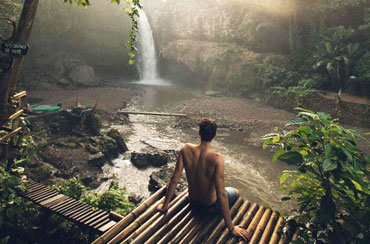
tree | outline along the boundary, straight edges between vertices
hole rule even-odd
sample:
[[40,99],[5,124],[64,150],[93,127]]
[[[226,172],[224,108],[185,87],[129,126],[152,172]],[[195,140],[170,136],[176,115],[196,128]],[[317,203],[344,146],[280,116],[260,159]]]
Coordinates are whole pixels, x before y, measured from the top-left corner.
[[[12,112],[12,109],[9,103],[9,98],[15,90],[21,67],[23,62],[24,56],[15,56],[11,68],[8,70],[3,70],[0,75],[0,126],[7,119]],[[34,20],[36,13],[39,0],[25,0],[20,18],[18,27],[15,31],[11,41],[18,43],[27,44],[30,37]],[[137,8],[143,8],[139,0],[126,0],[127,7],[125,9],[132,21],[132,27],[129,33],[129,40],[126,45],[129,52],[130,64],[134,63],[133,59],[135,56],[136,48],[134,44],[136,41],[136,33],[138,30],[138,25],[135,18],[139,16]],[[91,4],[89,0],[63,0],[71,4],[75,3],[79,6],[87,7]],[[111,3],[115,3],[120,4],[121,0],[111,0]]]

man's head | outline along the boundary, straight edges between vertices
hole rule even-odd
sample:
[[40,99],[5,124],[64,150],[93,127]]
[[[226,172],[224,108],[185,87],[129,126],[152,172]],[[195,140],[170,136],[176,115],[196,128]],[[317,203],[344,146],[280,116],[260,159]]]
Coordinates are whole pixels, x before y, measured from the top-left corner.
[[209,142],[215,137],[217,129],[217,125],[213,119],[207,118],[203,118],[199,123],[199,134],[201,138],[202,141]]

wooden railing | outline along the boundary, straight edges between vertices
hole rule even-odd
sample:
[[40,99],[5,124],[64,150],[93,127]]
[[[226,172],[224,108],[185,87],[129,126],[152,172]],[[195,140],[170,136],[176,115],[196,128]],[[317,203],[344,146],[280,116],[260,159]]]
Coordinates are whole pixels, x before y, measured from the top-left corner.
[[[8,132],[8,133],[0,137],[0,145],[2,148],[2,154],[0,155],[0,159],[2,159],[7,158],[9,143],[16,144],[16,138],[15,136],[22,131],[22,127],[19,124],[19,117],[24,113],[23,109],[21,109],[22,105],[22,98],[26,96],[28,92],[24,91],[22,91],[13,95],[10,99],[18,101],[17,102],[17,108],[15,113],[9,116],[7,120],[0,127],[1,130]],[[5,125],[12,121],[11,125],[11,129]]]

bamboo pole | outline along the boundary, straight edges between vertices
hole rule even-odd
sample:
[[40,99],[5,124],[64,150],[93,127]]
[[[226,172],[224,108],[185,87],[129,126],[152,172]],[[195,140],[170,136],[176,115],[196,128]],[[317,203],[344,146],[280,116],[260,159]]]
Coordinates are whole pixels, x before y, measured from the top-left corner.
[[168,244],[169,240],[192,218],[194,213],[193,212],[192,210],[188,212],[182,220],[178,222],[175,226],[160,239],[157,244]]
[[165,193],[166,188],[165,186],[163,187],[157,191],[150,197],[138,207],[129,214],[127,215],[108,231],[105,233],[92,243],[93,244],[101,244],[105,243],[111,239],[124,228],[135,219],[142,213],[151,205],[156,201]]
[[200,213],[194,211],[193,217],[191,219],[177,234],[171,241],[168,242],[171,244],[179,244],[183,237],[192,230],[192,228],[196,226],[197,222],[199,225],[200,219]]
[[[261,206],[260,207],[256,214],[249,225],[247,229],[247,232],[253,235],[255,230],[256,230],[258,224],[260,220],[261,219],[264,212],[264,208],[265,207]],[[243,244],[247,243],[243,240],[238,242],[240,243],[238,244]]]
[[26,91],[23,91],[19,92],[13,95],[12,98],[16,100],[17,100],[23,97],[27,96],[27,92]]
[[173,229],[174,226],[191,210],[190,203],[189,203],[180,211],[166,224],[159,229],[156,234],[152,236],[149,240],[144,243],[147,244],[157,244],[160,239],[166,234],[167,231],[167,234],[169,230]]
[[285,234],[282,234],[280,237],[278,244],[286,244],[287,242],[287,238]]
[[206,225],[206,224],[212,217],[209,213],[208,215],[202,216],[200,216],[201,219],[199,223],[196,223],[196,224],[187,234],[183,239],[184,240],[181,240],[180,244],[186,244],[190,243],[194,236],[198,233],[199,233],[200,229]]
[[128,114],[145,115],[149,115],[166,116],[183,117],[188,117],[184,114],[167,113],[153,112],[147,112],[131,111],[118,111],[119,114]]
[[10,121],[20,116],[21,114],[22,116],[23,110],[20,110],[18,111],[13,114],[9,116],[8,121]]
[[164,195],[161,199],[156,202],[151,206],[145,212],[123,229],[107,243],[110,244],[116,243],[120,242],[123,239],[130,235],[134,230],[138,228],[143,224],[144,224],[146,220],[153,217],[153,215],[156,211],[158,205],[162,203],[165,198],[165,196]]
[[280,217],[274,229],[273,233],[269,242],[269,244],[276,244],[279,240],[279,239],[281,232],[282,227],[284,223],[284,218],[282,217]]
[[[249,201],[245,201],[239,210],[236,216],[234,217],[233,222],[234,226],[238,224],[244,215],[246,211],[247,211],[251,204]],[[229,231],[227,228],[222,232],[220,237],[216,243],[218,244],[222,244],[226,242],[226,241],[229,236]]]
[[297,227],[296,230],[293,235],[292,240],[293,241],[297,240],[297,239],[299,235],[303,230],[301,227]]
[[278,217],[279,214],[276,212],[274,212],[271,217],[265,229],[259,242],[259,244],[267,244],[272,232],[273,232],[273,228],[277,221]]
[[[225,227],[225,222],[222,218],[222,220],[217,226],[208,239],[205,243],[208,244],[213,244],[218,236]],[[243,201],[243,200],[240,196],[230,211],[231,216],[233,217],[236,213]]]
[[19,127],[18,128],[14,130],[8,134],[0,138],[0,142],[1,142],[13,136],[21,131],[22,129],[23,128]]
[[213,216],[215,217],[210,221],[209,225],[204,228],[204,229],[200,231],[192,241],[192,243],[196,243],[198,244],[202,243],[203,239],[208,235],[213,228],[213,227],[218,225],[222,220],[222,217],[218,214],[217,216]]
[[[143,219],[141,219],[142,216],[139,217],[137,223],[138,221],[139,225],[134,226],[134,228],[127,231],[128,234],[131,233],[122,243],[126,243],[134,239],[143,232],[155,221],[161,216],[161,213],[157,212],[157,206],[155,206],[154,209],[153,213],[156,213],[153,215],[151,214],[147,216],[143,216]],[[181,199],[184,198],[187,191],[184,191],[172,201],[169,205],[170,208],[174,203],[175,203]],[[164,201],[164,198],[163,201],[161,199],[160,203]],[[126,229],[129,229],[130,225],[129,227]],[[147,218],[150,217],[150,219]],[[138,228],[138,229],[135,228],[139,227]]]
[[115,218],[119,219],[123,219],[124,217],[121,215],[115,212],[111,211],[110,212],[109,214]]
[[271,209],[267,209],[264,213],[262,217],[257,226],[256,230],[255,230],[253,235],[249,243],[252,244],[257,244],[264,230],[271,215],[272,211]]
[[158,219],[149,226],[142,232],[135,238],[135,236],[133,242],[130,243],[133,244],[140,244],[147,240],[149,236],[156,232],[164,223],[168,222],[169,219],[173,217],[178,210],[185,206],[185,204],[189,201],[187,195],[189,194],[183,195],[185,196],[180,195],[181,199],[179,199],[175,201],[176,199],[172,202],[176,202],[173,206],[170,207],[166,214],[162,214],[158,212],[157,214],[161,215],[161,218]]

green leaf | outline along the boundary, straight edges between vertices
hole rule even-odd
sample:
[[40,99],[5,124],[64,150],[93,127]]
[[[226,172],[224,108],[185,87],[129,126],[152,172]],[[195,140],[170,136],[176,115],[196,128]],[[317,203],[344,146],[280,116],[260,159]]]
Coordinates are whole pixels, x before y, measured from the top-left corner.
[[291,175],[292,174],[284,173],[280,176],[280,184],[283,184]]
[[359,183],[354,180],[351,180],[352,182],[355,186],[357,190],[362,191],[363,191],[363,189]]
[[337,163],[329,159],[325,159],[323,163],[323,169],[325,172],[333,170],[337,168]]
[[285,152],[284,149],[278,149],[280,150],[276,151],[273,157],[272,162],[275,162],[278,158],[278,157],[284,153]]
[[286,152],[278,157],[279,160],[287,163],[293,165],[301,165],[303,161],[303,158],[301,154],[297,152]]

